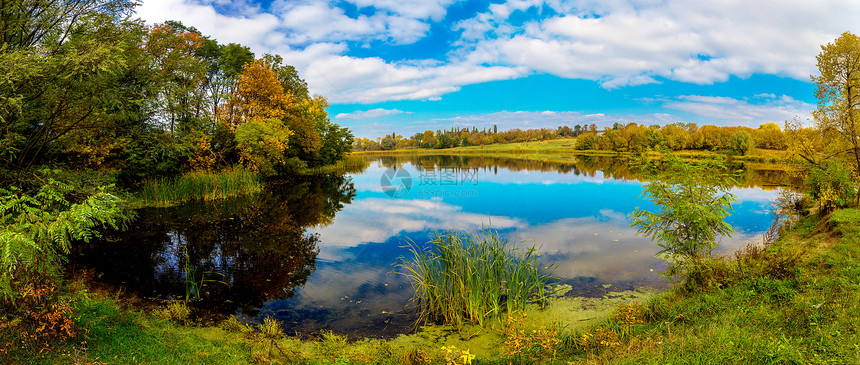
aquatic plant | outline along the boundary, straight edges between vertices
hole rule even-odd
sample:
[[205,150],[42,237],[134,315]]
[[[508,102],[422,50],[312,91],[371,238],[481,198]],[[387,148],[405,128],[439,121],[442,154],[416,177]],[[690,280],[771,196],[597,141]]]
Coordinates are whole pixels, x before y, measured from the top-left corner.
[[231,285],[221,280],[209,279],[205,278],[207,274],[211,276],[219,276],[223,277],[226,276],[222,273],[210,271],[201,271],[192,265],[190,256],[186,246],[184,252],[184,262],[185,298],[186,302],[193,299],[201,299],[201,295],[205,285],[211,283],[219,283],[228,287]]
[[528,302],[546,303],[545,285],[553,265],[542,268],[538,260],[538,251],[533,244],[528,247],[520,247],[512,243],[510,238],[490,229],[484,229],[472,234],[461,231],[448,231],[436,234],[428,249],[424,250],[412,244],[410,250],[414,257],[400,265],[401,273],[409,278],[415,290],[413,298],[419,305],[418,324],[430,320],[453,325],[460,329],[465,322],[485,326],[490,319],[501,323],[503,313],[524,309]]
[[194,171],[186,173],[176,179],[152,179],[145,181],[138,197],[148,205],[157,206],[165,206],[195,200],[217,200],[262,191],[263,185],[261,177],[256,173],[241,167],[233,167],[216,172],[208,171]]
[[299,172],[304,175],[313,175],[331,173],[358,172],[363,171],[369,164],[363,156],[348,156],[340,160],[339,160],[332,164],[306,168]]

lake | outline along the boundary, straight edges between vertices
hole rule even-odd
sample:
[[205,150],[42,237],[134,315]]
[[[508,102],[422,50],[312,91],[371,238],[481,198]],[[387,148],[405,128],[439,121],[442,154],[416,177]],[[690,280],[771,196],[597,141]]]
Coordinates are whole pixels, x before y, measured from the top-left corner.
[[[256,322],[270,315],[282,321],[287,333],[309,334],[329,330],[367,337],[389,337],[412,330],[415,314],[410,302],[413,289],[404,276],[397,274],[397,264],[409,254],[408,244],[423,245],[438,231],[456,229],[470,231],[490,227],[541,247],[543,263],[557,263],[554,282],[571,285],[569,296],[602,296],[611,291],[668,286],[660,274],[666,263],[655,256],[658,249],[648,238],[638,237],[627,215],[637,207],[654,209],[641,195],[643,183],[628,167],[627,160],[604,157],[571,157],[569,164],[498,158],[453,156],[401,156],[395,157],[368,157],[369,168],[342,176],[320,176],[271,184],[263,194],[214,202],[201,202],[170,208],[150,208],[139,210],[138,217],[125,232],[106,232],[102,239],[75,245],[68,265],[71,270],[88,270],[96,281],[114,286],[145,300],[191,299],[200,316],[234,313]],[[737,233],[722,239],[719,252],[727,253],[759,240],[771,223],[770,203],[776,195],[775,187],[796,184],[783,171],[743,169],[737,186],[731,189],[738,199],[728,220]]]

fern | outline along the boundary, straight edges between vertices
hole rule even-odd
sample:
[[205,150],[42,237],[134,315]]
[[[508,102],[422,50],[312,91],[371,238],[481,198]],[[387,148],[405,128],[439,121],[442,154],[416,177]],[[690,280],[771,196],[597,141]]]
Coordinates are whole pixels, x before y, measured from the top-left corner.
[[49,178],[46,183],[32,196],[26,194],[14,187],[8,189],[0,189],[0,292],[5,299],[9,300],[25,282],[47,277],[55,277],[58,273],[72,242],[76,240],[88,241],[99,234],[95,229],[103,226],[118,228],[132,217],[120,207],[121,199],[107,192],[103,189],[80,203],[72,204],[64,197],[72,189],[67,185]]

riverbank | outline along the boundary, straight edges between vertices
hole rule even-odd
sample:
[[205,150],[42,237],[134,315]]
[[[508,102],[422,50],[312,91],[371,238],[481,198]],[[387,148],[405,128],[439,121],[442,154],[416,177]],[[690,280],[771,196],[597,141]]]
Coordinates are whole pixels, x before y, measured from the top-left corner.
[[[363,151],[353,152],[351,156],[381,156],[404,155],[479,155],[491,157],[500,157],[562,163],[569,162],[576,156],[606,156],[632,158],[638,155],[634,153],[597,150],[576,150],[574,139],[558,139],[543,141],[502,144],[497,144],[439,149],[414,148],[383,151]],[[724,151],[685,150],[672,152],[682,158],[691,160],[704,159],[725,158],[729,161],[751,164],[757,168],[778,169],[790,169],[796,161],[788,151],[782,150],[772,150],[755,148],[746,155],[739,155]],[[644,154],[650,157],[659,157],[660,153],[651,151]]]
[[445,363],[446,356],[461,354],[477,355],[473,364],[507,363],[515,358],[518,363],[786,363],[843,363],[856,360],[860,329],[860,209],[843,209],[826,216],[813,215],[803,218],[771,247],[744,250],[734,259],[715,259],[702,262],[696,281],[656,296],[645,293],[616,293],[602,299],[556,298],[548,311],[529,312],[525,317],[515,316],[497,329],[455,331],[434,326],[417,335],[403,336],[393,340],[354,340],[330,333],[294,338],[269,328],[265,332],[229,321],[218,326],[184,325],[166,320],[165,316],[182,323],[181,317],[164,315],[165,311],[140,312],[119,302],[114,294],[88,290],[82,281],[73,281],[63,292],[75,322],[75,334],[62,340],[21,338],[19,334],[36,334],[35,329],[19,328],[14,319],[6,319],[0,329],[0,341],[5,344],[2,354],[10,362],[57,363],[370,363],[389,364],[412,363]]

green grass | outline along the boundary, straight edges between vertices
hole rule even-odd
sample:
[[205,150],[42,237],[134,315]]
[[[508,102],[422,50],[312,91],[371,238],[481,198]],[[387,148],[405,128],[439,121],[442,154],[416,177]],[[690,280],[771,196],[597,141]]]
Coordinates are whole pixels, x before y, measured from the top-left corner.
[[492,321],[501,322],[504,314],[524,310],[528,302],[534,301],[541,303],[546,301],[544,290],[548,276],[538,261],[538,250],[533,246],[525,248],[519,247],[508,238],[493,230],[487,229],[471,234],[460,231],[449,231],[436,234],[428,250],[423,250],[414,245],[410,246],[414,257],[402,265],[403,272],[411,281],[415,291],[413,300],[419,304],[419,323],[434,321],[461,328],[465,322],[483,326]]
[[145,181],[137,197],[145,206],[168,206],[195,200],[215,200],[244,195],[262,191],[263,187],[262,178],[256,173],[241,167],[232,167],[219,171],[194,171],[186,173],[176,178],[166,179],[157,178]]
[[81,291],[74,291],[67,295],[74,308],[73,316],[76,320],[77,336],[67,340],[55,340],[48,342],[23,340],[17,337],[21,332],[20,327],[0,328],[0,343],[7,343],[6,351],[0,353],[0,363],[39,364],[100,364],[238,364],[249,363],[249,344],[235,336],[216,327],[199,327],[181,326],[155,316],[123,308],[116,300],[103,295]]

